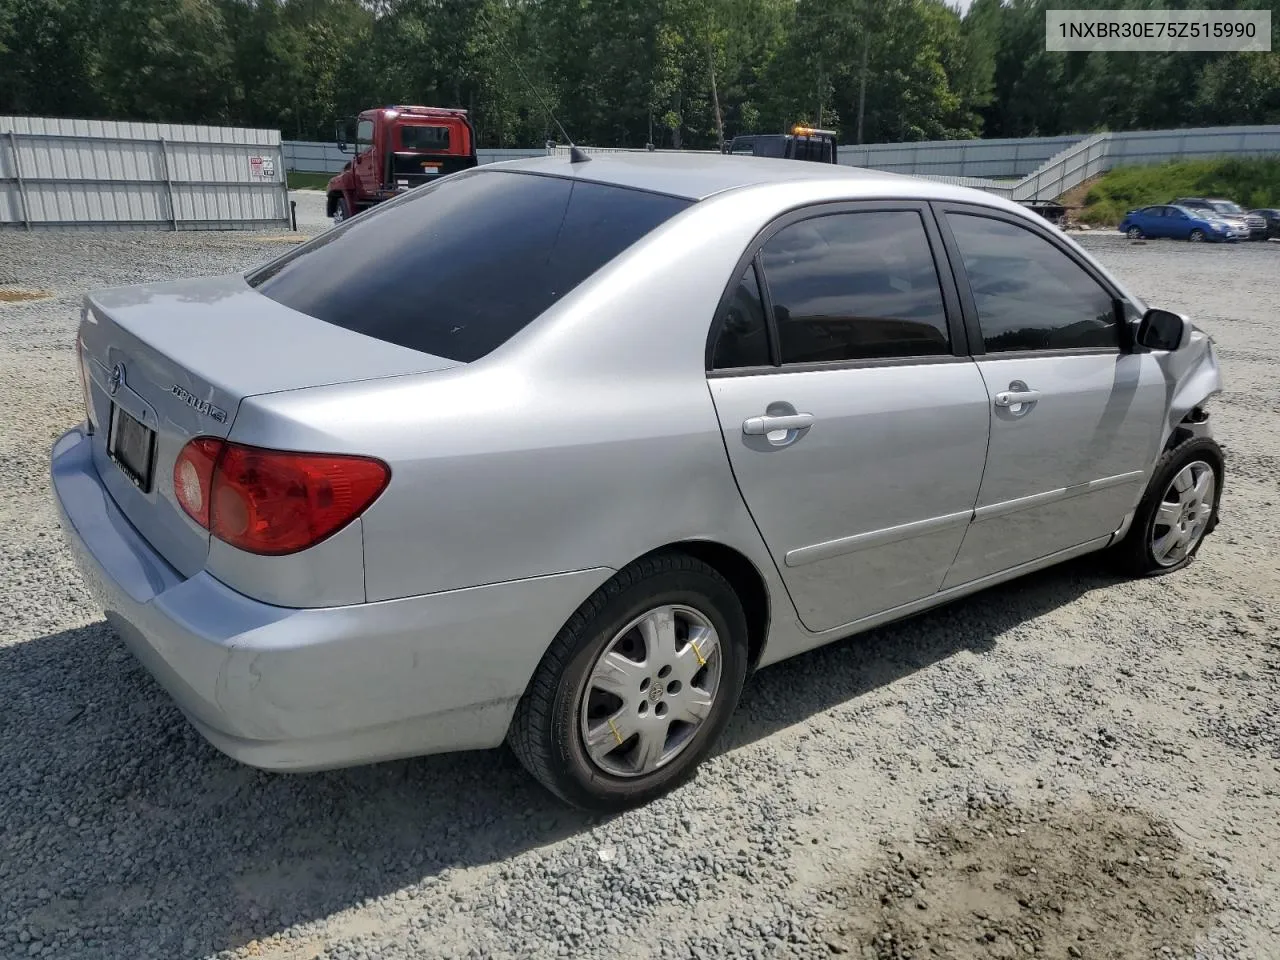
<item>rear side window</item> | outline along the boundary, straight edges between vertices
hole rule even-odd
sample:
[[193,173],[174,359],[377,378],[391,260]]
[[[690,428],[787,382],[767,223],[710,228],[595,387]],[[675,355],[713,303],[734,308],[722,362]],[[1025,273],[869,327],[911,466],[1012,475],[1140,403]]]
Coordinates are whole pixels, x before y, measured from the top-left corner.
[[916,211],[868,211],[819,216],[785,226],[762,247],[761,260],[777,326],[782,363],[798,363],[929,356],[950,353],[950,342],[939,281],[923,223]]
[[987,217],[955,213],[947,215],[973,294],[985,347],[988,352],[1093,348],[1120,349],[1121,331],[1111,294],[1062,251],[1038,234],[1010,223]]
[[711,369],[719,369],[765,366],[771,363],[765,314],[754,264],[749,264],[718,320],[716,337],[711,350]]
[[686,199],[555,177],[474,170],[425,186],[330,231],[248,276],[249,285],[290,308],[344,328],[425,353],[469,363],[499,346],[625,249],[692,203]]

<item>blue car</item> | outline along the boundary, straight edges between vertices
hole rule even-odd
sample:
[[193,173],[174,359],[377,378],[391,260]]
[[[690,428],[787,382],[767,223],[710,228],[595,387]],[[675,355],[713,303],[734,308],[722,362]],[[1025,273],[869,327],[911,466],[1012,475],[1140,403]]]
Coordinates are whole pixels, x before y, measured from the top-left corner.
[[1239,227],[1215,216],[1211,211],[1191,209],[1173,205],[1156,205],[1128,211],[1118,228],[1131,239],[1152,238],[1170,238],[1186,240],[1191,242],[1218,241],[1233,242],[1240,239],[1248,239],[1248,229]]

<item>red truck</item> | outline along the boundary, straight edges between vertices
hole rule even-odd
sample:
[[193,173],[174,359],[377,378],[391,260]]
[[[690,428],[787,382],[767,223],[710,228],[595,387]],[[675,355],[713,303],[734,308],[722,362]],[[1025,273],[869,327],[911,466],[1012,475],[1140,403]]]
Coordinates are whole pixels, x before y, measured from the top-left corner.
[[433,179],[478,165],[474,127],[465,109],[397,105],[367,110],[355,117],[355,143],[347,144],[343,129],[352,121],[341,121],[338,126],[338,148],[355,155],[327,185],[327,214],[338,223],[366,208]]

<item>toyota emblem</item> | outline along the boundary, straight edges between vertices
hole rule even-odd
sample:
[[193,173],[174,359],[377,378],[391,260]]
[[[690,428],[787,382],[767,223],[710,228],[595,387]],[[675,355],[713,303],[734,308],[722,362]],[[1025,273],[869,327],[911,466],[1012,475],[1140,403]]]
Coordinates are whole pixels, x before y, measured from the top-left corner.
[[113,368],[109,385],[109,391],[111,395],[115,395],[118,391],[124,381],[124,368],[122,364],[116,363]]

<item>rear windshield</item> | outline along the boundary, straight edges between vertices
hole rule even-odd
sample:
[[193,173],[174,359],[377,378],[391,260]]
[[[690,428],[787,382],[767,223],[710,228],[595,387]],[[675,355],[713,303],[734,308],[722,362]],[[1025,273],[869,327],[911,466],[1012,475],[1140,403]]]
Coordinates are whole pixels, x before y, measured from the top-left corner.
[[794,159],[817,162],[831,162],[832,146],[832,140],[821,138],[809,138],[797,137],[794,141]]
[[263,294],[295,310],[359,333],[447,359],[470,362],[497,348],[622,251],[692,203],[686,199],[564,178],[473,169],[423,187],[332,229],[289,254],[248,275],[248,283]]
[[759,137],[755,140],[754,151],[755,156],[763,157],[784,158],[787,152],[787,137],[780,136],[765,136]]
[[399,128],[401,148],[408,151],[447,152],[450,147],[450,129],[444,126],[407,125]]

